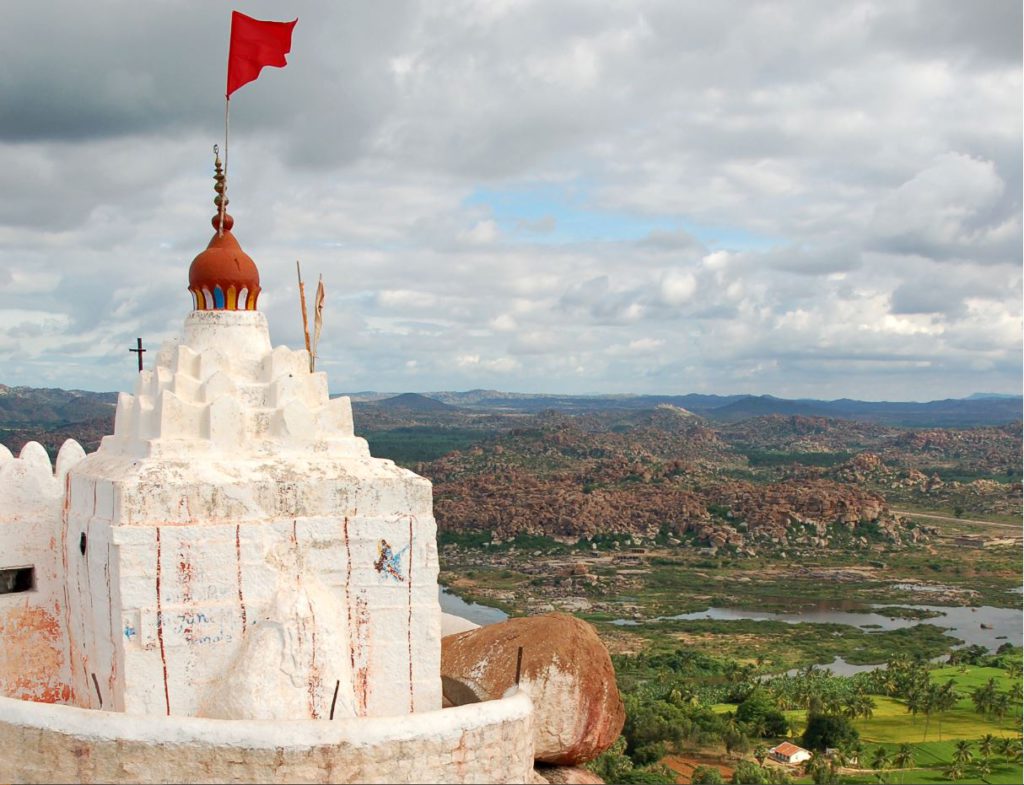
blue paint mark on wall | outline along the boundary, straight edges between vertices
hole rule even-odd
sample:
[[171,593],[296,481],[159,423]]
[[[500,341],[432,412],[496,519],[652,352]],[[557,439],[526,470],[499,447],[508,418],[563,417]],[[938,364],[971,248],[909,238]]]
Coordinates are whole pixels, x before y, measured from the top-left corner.
[[405,582],[405,576],[402,571],[401,558],[409,549],[407,545],[395,553],[387,540],[381,539],[378,544],[378,558],[374,563],[375,570],[384,577],[401,582]]

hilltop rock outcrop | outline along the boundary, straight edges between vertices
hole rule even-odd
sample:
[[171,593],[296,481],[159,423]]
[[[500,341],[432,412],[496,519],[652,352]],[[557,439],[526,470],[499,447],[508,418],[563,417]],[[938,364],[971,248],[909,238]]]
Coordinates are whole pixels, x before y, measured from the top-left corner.
[[562,766],[573,766],[593,759],[613,743],[621,731],[625,716],[609,654],[592,626],[567,614],[554,613],[549,615],[515,619],[446,637],[442,641],[441,673],[445,697],[454,705],[499,698],[515,685],[517,654],[521,646],[523,650],[520,686],[530,694],[535,706],[534,728],[535,758],[541,762]]

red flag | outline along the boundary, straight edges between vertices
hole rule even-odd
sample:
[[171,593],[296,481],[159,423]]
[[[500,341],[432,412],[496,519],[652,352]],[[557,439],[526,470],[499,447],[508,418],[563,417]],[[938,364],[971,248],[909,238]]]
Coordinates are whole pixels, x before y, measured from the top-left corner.
[[290,52],[292,32],[297,20],[286,22],[263,21],[255,19],[233,10],[232,15],[227,77],[227,98],[240,87],[256,79],[264,66],[284,67],[287,63],[285,55]]

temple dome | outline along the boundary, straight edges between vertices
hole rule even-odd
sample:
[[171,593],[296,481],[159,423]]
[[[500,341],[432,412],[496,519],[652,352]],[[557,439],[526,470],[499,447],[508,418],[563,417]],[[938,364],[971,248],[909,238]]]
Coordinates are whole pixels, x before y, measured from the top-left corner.
[[193,296],[194,310],[255,310],[261,288],[258,268],[249,255],[244,252],[231,232],[234,222],[232,217],[222,210],[228,203],[226,196],[226,179],[218,156],[215,163],[216,172],[214,189],[217,193],[214,202],[219,211],[211,221],[216,232],[205,250],[197,255],[190,266],[189,275],[189,289]]

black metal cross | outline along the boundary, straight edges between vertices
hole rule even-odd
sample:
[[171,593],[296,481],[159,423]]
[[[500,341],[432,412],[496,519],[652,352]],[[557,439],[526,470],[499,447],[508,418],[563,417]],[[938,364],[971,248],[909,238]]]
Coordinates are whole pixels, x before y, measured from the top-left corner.
[[130,352],[137,353],[138,361],[138,368],[139,372],[142,372],[144,368],[143,363],[143,355],[147,350],[143,348],[141,336],[137,340],[137,348],[128,349]]

